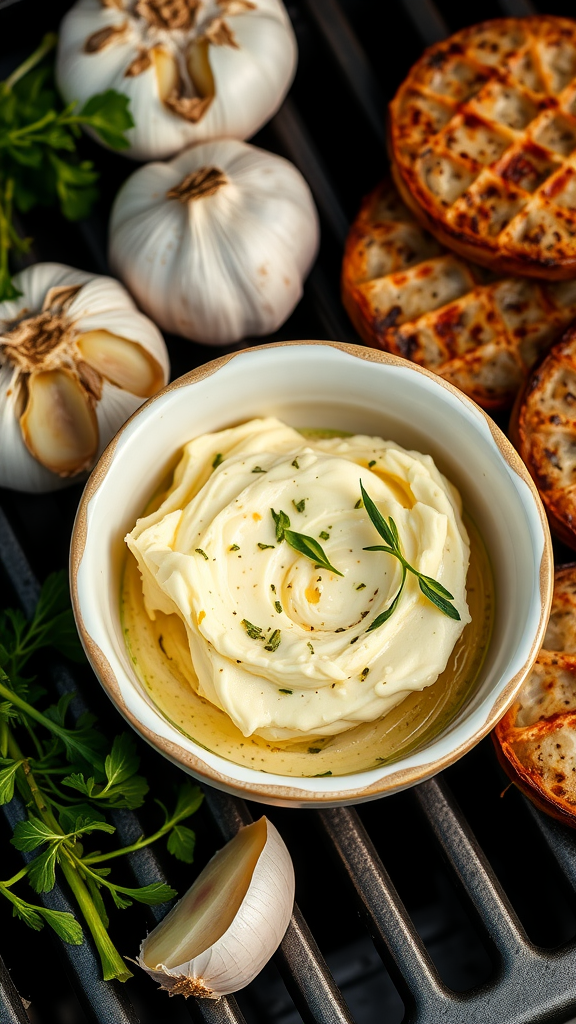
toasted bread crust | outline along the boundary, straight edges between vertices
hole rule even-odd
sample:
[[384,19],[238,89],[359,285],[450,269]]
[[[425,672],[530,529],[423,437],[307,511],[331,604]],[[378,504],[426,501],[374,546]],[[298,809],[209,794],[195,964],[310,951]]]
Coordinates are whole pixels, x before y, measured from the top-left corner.
[[572,19],[544,16],[496,19],[465,29],[426,50],[399,89],[390,106],[388,141],[395,178],[404,198],[427,229],[458,254],[501,273],[512,273],[563,281],[576,275],[576,23]]
[[342,267],[342,299],[353,324],[364,341],[426,366],[449,380],[490,412],[509,407],[525,380],[530,368],[560,335],[576,313],[576,283],[570,286],[510,278],[491,280],[484,270],[445,250],[419,224],[390,181],[386,180],[364,199],[348,236]]
[[536,806],[572,827],[576,827],[576,760],[573,749],[576,738],[576,564],[572,563],[556,570],[554,594],[550,620],[544,644],[533,670],[513,705],[497,726],[492,735],[500,763],[510,777]]
[[573,324],[532,374],[517,401],[511,418],[510,431],[512,439],[535,482],[547,512],[551,528],[558,538],[576,550],[576,324]]

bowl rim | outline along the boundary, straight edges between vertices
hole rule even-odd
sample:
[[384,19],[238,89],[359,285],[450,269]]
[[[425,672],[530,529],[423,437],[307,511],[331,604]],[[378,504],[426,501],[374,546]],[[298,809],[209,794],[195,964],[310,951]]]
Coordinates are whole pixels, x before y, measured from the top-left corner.
[[[449,382],[426,368],[390,353],[356,344],[322,340],[296,340],[251,346],[227,353],[188,372],[167,385],[132,414],[110,442],[100,457],[87,482],[80,501],[73,526],[70,553],[70,586],[73,611],[81,641],[93,670],[114,706],[142,738],[163,755],[200,780],[221,790],[265,803],[280,803],[286,806],[338,805],[361,802],[394,793],[422,782],[453,764],[480,742],[493,728],[510,707],[537,658],[547,627],[553,594],[554,566],[551,537],[547,517],[538,492],[526,466],[504,433],[480,406]],[[326,346],[366,361],[404,368],[423,375],[481,414],[489,428],[492,440],[509,467],[528,487],[538,514],[543,536],[543,547],[539,573],[540,617],[531,648],[523,665],[497,695],[483,724],[463,742],[440,757],[419,765],[396,770],[367,785],[361,785],[362,771],[342,776],[342,780],[356,783],[340,790],[311,790],[298,788],[298,778],[286,776],[287,785],[271,784],[261,780],[267,774],[251,769],[259,781],[249,782],[224,774],[175,742],[159,735],[142,721],[127,707],[114,672],[105,654],[92,638],[84,622],[78,584],[78,575],[87,542],[89,504],[103,485],[122,435],[135,418],[146,414],[156,401],[169,393],[199,382],[214,374],[236,357],[249,353],[297,346]],[[172,725],[175,736],[179,731]]]

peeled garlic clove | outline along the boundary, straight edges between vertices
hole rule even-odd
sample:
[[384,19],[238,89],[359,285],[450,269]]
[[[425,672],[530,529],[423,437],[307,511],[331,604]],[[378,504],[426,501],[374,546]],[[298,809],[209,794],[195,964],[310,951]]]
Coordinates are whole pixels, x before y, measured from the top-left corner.
[[98,446],[98,431],[96,415],[81,386],[73,376],[64,370],[51,370],[32,374],[28,381],[28,400],[20,422],[23,437],[28,450],[43,466],[63,477],[72,475],[90,467],[95,458]]
[[158,93],[163,103],[173,94],[177,91],[179,84],[179,74],[176,62],[171,54],[159,47],[155,47],[151,52],[158,86]]
[[191,44],[188,50],[187,57],[187,65],[190,76],[198,95],[202,98],[213,97],[215,94],[215,83],[209,59],[209,42],[205,39],[201,39]]
[[295,886],[293,866],[288,850],[276,829],[265,816],[258,821],[241,829],[233,839],[211,859],[187,893],[142,943],[137,963],[171,994],[202,996],[215,999],[243,988],[253,980],[274,953],[285,934],[292,912]]
[[153,357],[139,345],[117,336],[105,330],[95,330],[82,334],[77,340],[77,345],[85,361],[109,381],[124,390],[141,397],[149,397],[154,394],[162,387],[164,376],[162,369]]

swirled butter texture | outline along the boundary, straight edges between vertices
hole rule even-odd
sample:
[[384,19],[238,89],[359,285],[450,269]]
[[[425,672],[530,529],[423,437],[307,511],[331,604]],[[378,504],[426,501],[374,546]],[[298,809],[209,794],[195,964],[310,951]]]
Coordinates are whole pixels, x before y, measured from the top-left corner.
[[[431,685],[443,671],[461,631],[470,619],[465,595],[469,548],[458,492],[437,469],[431,457],[378,438],[360,435],[325,439],[307,438],[276,419],[266,418],[197,438],[186,444],[171,486],[158,510],[139,520],[125,540],[139,563],[146,611],[152,620],[156,611],[178,615],[185,625],[199,694],[227,713],[246,737],[254,734],[276,741],[332,735],[381,717],[411,692]],[[360,480],[384,516],[395,519],[405,559],[421,572],[438,580],[453,596],[461,621],[450,619],[420,593],[417,579],[410,573],[396,611],[383,625],[369,632],[368,627],[389,605],[401,582],[400,562],[388,554],[363,549],[382,542],[360,501]],[[317,540],[339,577],[277,539],[272,509],[286,512],[293,530]]]

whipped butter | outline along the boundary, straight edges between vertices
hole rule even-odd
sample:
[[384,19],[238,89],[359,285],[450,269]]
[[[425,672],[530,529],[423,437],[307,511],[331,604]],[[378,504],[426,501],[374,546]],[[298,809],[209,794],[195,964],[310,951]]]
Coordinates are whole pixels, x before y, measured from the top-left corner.
[[[363,435],[325,439],[307,438],[274,418],[265,418],[195,439],[185,446],[171,486],[158,510],[139,520],[126,539],[141,571],[145,610],[153,621],[157,612],[177,615],[185,627],[198,694],[225,712],[242,733],[276,741],[333,735],[379,718],[410,694],[433,684],[445,668],[461,632],[470,619],[466,598],[469,544],[457,491],[439,472],[430,456],[404,450],[395,443]],[[417,579],[410,573],[395,612],[384,624],[369,632],[369,625],[389,606],[401,583],[401,564],[391,555],[363,550],[382,541],[360,502],[360,481],[383,515],[396,523],[404,556],[412,566],[441,583],[453,596],[461,621],[448,618],[420,592]],[[286,512],[292,529],[316,540],[341,576],[322,568],[278,538],[271,510]]]

